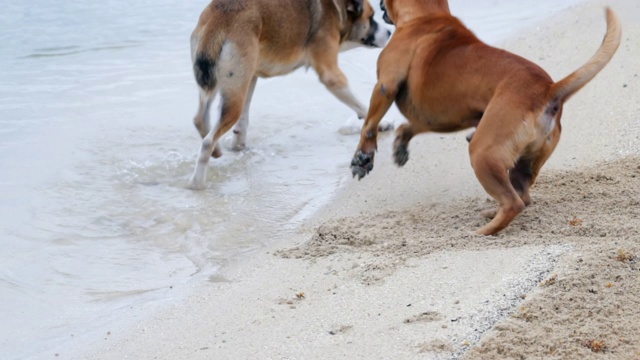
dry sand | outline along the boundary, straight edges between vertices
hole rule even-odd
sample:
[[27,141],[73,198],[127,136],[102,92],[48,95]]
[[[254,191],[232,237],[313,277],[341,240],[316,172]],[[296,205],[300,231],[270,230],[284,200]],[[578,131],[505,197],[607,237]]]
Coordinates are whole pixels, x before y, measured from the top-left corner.
[[[256,255],[225,273],[225,281],[211,282],[183,303],[155,314],[122,333],[113,333],[87,353],[72,358],[103,359],[485,359],[640,359],[640,76],[640,3],[633,0],[607,1],[623,19],[623,43],[611,64],[565,106],[562,141],[531,192],[535,203],[498,236],[480,237],[469,234],[487,221],[478,216],[479,211],[491,205],[470,169],[464,135],[424,135],[411,143],[411,159],[401,170],[391,164],[391,135],[381,138],[375,170],[361,182],[350,182],[335,200],[299,231],[295,239],[282,239],[275,248]],[[591,0],[554,17],[537,27],[514,35],[503,47],[537,62],[558,80],[586,61],[599,45],[604,33],[603,1]],[[349,157],[343,159],[347,172]]]

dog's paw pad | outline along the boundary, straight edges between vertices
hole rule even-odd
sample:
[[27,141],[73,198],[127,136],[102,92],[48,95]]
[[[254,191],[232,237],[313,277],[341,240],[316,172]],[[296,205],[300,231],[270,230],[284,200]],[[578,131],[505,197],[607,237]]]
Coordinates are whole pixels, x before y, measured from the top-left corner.
[[365,168],[355,166],[351,166],[352,176],[353,177],[357,177],[358,180],[360,180],[367,175],[368,172],[364,169]]
[[362,179],[365,176],[373,169],[373,154],[366,154],[359,150],[354,157],[351,162],[351,169],[353,177],[357,176],[358,180]]

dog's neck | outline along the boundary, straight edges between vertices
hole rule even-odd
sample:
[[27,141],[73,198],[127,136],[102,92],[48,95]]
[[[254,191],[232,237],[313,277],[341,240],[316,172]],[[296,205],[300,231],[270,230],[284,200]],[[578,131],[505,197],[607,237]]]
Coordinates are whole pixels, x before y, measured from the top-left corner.
[[[451,14],[447,0],[417,0],[415,3],[415,7],[407,7],[399,9],[395,9],[396,11],[395,22],[397,26],[411,21],[417,18],[425,16],[434,16],[451,15]],[[420,8],[420,12],[416,10]]]
[[346,8],[343,3],[341,6],[341,1],[337,0],[332,0],[332,2],[338,15],[338,19],[340,26],[340,42],[342,43],[346,37],[348,32],[348,26],[346,22],[348,16]]

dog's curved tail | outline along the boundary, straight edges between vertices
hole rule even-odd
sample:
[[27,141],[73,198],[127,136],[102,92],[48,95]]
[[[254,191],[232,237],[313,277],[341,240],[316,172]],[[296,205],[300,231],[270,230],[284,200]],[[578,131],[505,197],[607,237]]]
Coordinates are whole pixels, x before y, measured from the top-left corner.
[[218,32],[210,32],[204,34],[199,40],[196,46],[196,50],[194,55],[193,66],[194,73],[197,84],[205,91],[210,91],[215,89],[217,84],[216,69],[217,64],[225,39],[224,35]]
[[595,77],[605,66],[611,59],[615,53],[621,41],[621,27],[619,19],[611,9],[607,6],[606,11],[607,30],[601,46],[588,62],[572,73],[552,86],[552,98],[561,101],[566,101],[574,94]]

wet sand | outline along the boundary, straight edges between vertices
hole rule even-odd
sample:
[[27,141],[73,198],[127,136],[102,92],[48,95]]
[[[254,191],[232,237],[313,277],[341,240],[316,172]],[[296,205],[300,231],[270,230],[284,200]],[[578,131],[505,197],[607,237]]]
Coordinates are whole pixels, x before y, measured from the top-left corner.
[[[141,319],[130,331],[111,332],[84,354],[60,352],[60,358],[109,359],[303,359],[351,358],[384,359],[497,359],[501,358],[590,359],[640,359],[640,174],[640,48],[640,4],[630,0],[607,1],[623,20],[623,42],[613,60],[597,77],[566,104],[563,117],[563,139],[532,190],[533,204],[498,236],[480,237],[469,234],[487,221],[477,214],[492,204],[472,174],[463,133],[452,135],[429,134],[416,138],[410,146],[410,161],[400,170],[391,163],[391,135],[381,138],[375,170],[363,181],[350,181],[334,200],[298,231],[294,238],[278,239],[277,245],[227,270],[182,303]],[[591,0],[563,12],[532,28],[514,35],[502,47],[537,62],[558,80],[588,60],[600,43],[605,30],[604,1]],[[344,159],[346,173],[350,159]]]

